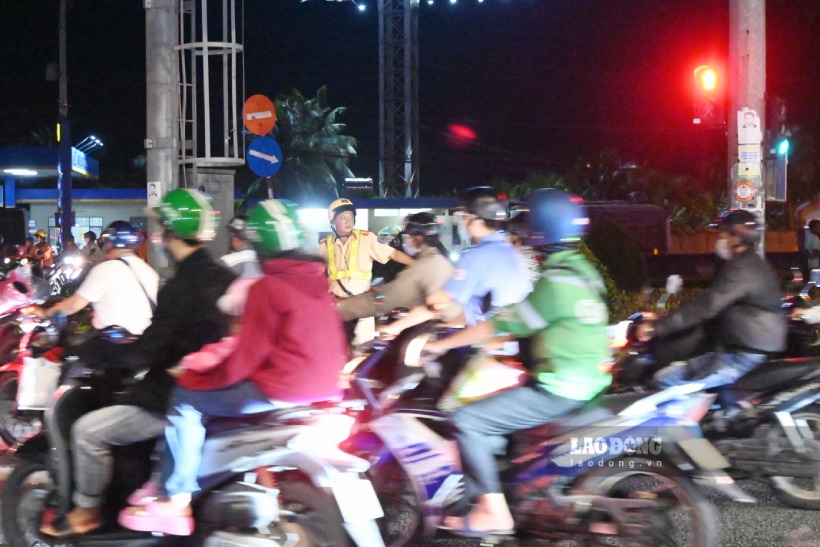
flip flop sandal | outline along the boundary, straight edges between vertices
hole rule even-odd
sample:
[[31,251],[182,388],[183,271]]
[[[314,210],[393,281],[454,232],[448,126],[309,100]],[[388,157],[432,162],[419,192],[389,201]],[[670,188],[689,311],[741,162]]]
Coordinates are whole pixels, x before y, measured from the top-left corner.
[[124,527],[131,530],[149,532],[156,532],[178,536],[190,536],[194,529],[194,518],[190,515],[185,515],[169,511],[165,505],[158,502],[152,501],[141,507],[128,507],[119,512],[118,523]]
[[468,516],[463,517],[461,526],[452,528],[443,526],[438,528],[456,536],[471,538],[482,538],[490,536],[509,535],[514,535],[514,529],[501,529],[479,530],[475,530],[470,527]]
[[102,528],[102,523],[98,523],[92,526],[72,527],[67,518],[64,516],[44,525],[40,529],[40,533],[55,538],[63,538],[76,536],[89,533]]

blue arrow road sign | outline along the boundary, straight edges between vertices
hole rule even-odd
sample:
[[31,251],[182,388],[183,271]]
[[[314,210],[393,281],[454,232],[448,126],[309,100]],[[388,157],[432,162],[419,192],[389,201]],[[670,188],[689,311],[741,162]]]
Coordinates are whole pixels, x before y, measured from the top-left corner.
[[247,149],[246,158],[248,165],[254,173],[262,177],[268,177],[277,173],[282,165],[283,155],[280,146],[271,137],[262,136],[255,139],[251,142]]

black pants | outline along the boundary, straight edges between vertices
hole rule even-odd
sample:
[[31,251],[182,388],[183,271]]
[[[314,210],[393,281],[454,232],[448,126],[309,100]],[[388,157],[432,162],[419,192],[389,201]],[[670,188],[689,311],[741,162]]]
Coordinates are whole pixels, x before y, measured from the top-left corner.
[[572,400],[555,395],[535,385],[513,389],[461,408],[453,413],[451,420],[457,429],[456,438],[459,445],[468,497],[471,499],[479,495],[502,492],[498,469],[489,436],[502,436],[516,431],[533,428],[550,422],[583,405],[585,401]]
[[347,340],[348,345],[351,345],[354,339],[355,335],[355,330],[358,323],[360,319],[354,319],[347,321],[343,322],[343,326],[344,330]]

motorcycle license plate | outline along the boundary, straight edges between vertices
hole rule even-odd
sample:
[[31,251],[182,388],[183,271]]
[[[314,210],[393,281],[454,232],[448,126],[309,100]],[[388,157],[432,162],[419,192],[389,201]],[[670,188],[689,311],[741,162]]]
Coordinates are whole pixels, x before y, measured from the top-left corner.
[[709,440],[701,438],[697,438],[678,441],[680,447],[698,467],[704,470],[715,470],[728,468],[730,465],[729,461],[719,452]]
[[356,477],[346,477],[336,482],[332,487],[333,494],[338,503],[344,522],[353,523],[374,520],[384,515],[381,505],[370,481]]

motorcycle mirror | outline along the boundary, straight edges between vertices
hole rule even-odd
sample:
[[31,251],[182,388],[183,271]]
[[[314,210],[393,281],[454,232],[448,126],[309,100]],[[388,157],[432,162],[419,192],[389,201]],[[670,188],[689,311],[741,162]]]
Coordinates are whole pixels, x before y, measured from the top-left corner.
[[683,283],[682,276],[674,274],[667,278],[666,286],[666,290],[667,294],[675,294],[681,290]]
[[28,287],[23,283],[19,281],[15,281],[11,284],[16,290],[22,294],[24,294],[28,293]]

